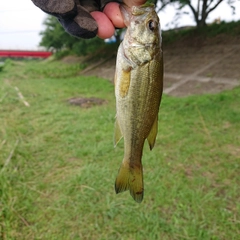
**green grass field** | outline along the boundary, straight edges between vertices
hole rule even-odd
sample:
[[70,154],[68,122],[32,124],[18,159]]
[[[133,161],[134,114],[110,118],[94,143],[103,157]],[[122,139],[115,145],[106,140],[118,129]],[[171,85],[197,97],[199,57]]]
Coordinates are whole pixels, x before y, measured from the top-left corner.
[[[0,239],[6,240],[15,239],[64,239],[115,239],[131,240],[140,239],[145,240],[149,239],[172,240],[187,239],[210,240],[225,239],[238,240],[240,235],[240,88],[214,95],[206,95],[183,98],[175,98],[164,95],[159,115],[159,131],[155,148],[150,152],[146,143],[143,156],[145,195],[142,204],[135,203],[128,192],[115,195],[114,183],[123,155],[123,141],[114,149],[113,140],[115,109],[114,86],[108,81],[100,78],[79,76],[80,66],[38,61],[18,62],[7,61],[0,75]],[[107,104],[86,109],[71,105],[67,101],[73,97],[95,97],[105,99]],[[30,107],[27,107],[19,96],[19,90]]]

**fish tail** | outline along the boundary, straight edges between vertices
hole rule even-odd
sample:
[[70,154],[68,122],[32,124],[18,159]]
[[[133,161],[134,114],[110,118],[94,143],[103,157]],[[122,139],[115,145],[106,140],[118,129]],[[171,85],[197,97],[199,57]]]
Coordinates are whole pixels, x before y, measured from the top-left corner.
[[124,191],[129,190],[131,195],[135,201],[140,203],[143,199],[144,188],[143,187],[143,175],[142,166],[141,162],[139,166],[133,165],[132,167],[127,161],[123,161],[123,162],[119,170],[118,175],[115,182],[115,190],[117,194]]

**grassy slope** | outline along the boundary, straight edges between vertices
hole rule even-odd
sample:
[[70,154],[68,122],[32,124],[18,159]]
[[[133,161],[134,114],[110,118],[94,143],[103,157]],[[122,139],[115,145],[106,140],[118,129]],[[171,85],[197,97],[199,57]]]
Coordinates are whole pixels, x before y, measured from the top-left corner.
[[[138,204],[133,201],[128,192],[115,195],[113,186],[118,169],[123,156],[123,140],[115,150],[112,142],[115,110],[114,87],[107,81],[91,77],[76,76],[79,66],[63,65],[56,63],[30,62],[25,63],[19,62],[7,65],[0,76],[0,202],[0,239],[172,239],[238,239],[240,232],[240,178],[239,174],[240,118],[240,88],[214,95],[195,96],[179,99],[163,95],[159,121],[159,132],[156,145],[151,153],[145,145],[143,158],[145,183],[145,197],[142,204]],[[67,99],[78,96],[88,97],[92,96],[106,99],[108,104],[88,109],[83,109],[68,104]],[[27,108],[18,97],[15,87],[17,86],[31,106]]]
[[181,47],[191,46],[195,46],[199,47],[199,45],[204,44],[238,44],[240,36],[240,21],[235,22],[222,22],[219,24],[212,24],[207,26],[203,28],[198,29],[190,27],[191,28],[181,28],[178,30],[171,30],[163,32],[163,45],[173,47],[170,45]]

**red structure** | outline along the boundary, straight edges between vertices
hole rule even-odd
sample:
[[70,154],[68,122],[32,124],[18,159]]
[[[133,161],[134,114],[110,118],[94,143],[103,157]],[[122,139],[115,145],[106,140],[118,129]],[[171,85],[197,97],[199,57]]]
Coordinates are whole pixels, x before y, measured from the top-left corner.
[[35,58],[47,58],[52,55],[52,52],[44,51],[34,51],[16,50],[0,50],[0,57],[18,58],[26,58],[30,57]]

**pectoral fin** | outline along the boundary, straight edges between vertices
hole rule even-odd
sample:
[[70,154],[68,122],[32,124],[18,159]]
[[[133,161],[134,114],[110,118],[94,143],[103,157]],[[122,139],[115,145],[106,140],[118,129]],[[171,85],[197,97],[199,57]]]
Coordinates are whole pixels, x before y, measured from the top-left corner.
[[158,130],[158,115],[155,119],[155,120],[153,124],[150,132],[147,138],[149,144],[150,150],[152,150],[154,146]]
[[121,97],[125,97],[127,95],[129,88],[130,84],[131,72],[129,69],[128,71],[122,70],[120,80],[120,87],[119,85],[120,95]]
[[116,148],[116,146],[123,136],[117,119],[116,117],[115,126],[114,141],[114,145]]

